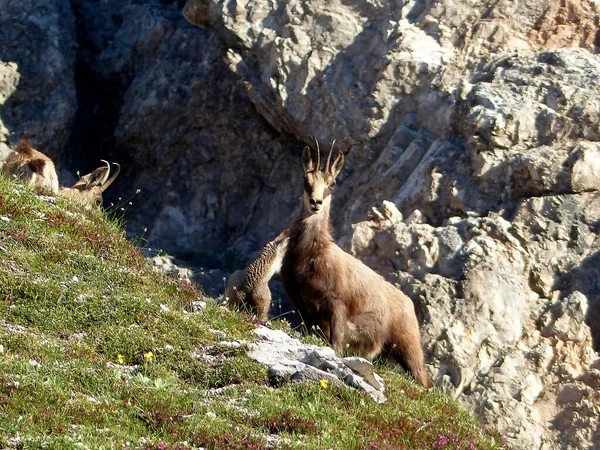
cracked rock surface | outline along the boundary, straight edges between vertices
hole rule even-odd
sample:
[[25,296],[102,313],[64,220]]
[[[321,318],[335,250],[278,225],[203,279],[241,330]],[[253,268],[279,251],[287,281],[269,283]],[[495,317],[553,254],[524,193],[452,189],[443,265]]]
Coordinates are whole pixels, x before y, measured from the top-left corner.
[[281,331],[260,326],[253,331],[261,338],[256,344],[252,344],[248,354],[250,358],[267,366],[271,380],[276,384],[293,381],[319,381],[323,380],[339,386],[347,385],[365,392],[378,403],[382,403],[386,401],[384,384],[382,378],[374,372],[372,364],[363,358],[354,357],[338,358],[333,349],[310,344],[305,344]]

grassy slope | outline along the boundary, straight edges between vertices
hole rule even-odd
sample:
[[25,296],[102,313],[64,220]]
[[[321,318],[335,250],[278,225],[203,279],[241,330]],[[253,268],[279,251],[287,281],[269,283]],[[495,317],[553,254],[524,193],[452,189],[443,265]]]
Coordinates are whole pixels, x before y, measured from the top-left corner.
[[208,302],[206,308],[196,311],[192,303],[202,298],[202,293],[192,286],[154,272],[137,249],[126,240],[119,224],[96,211],[88,213],[60,198],[54,204],[31,194],[26,188],[0,177],[0,448],[128,448],[173,449],[204,448],[226,449],[300,448],[313,449],[422,449],[426,448],[501,449],[498,436],[481,428],[474,419],[437,391],[426,393],[403,377],[381,367],[380,372],[387,383],[390,397],[387,404],[377,405],[367,397],[351,389],[338,390],[316,384],[289,384],[276,389],[269,385],[266,370],[244,356],[244,350],[214,345],[223,340],[251,339],[252,318]]

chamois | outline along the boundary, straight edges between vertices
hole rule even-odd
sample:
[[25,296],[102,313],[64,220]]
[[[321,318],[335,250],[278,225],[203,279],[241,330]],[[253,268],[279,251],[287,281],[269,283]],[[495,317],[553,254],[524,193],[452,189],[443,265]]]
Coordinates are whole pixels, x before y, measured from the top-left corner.
[[101,160],[105,165],[98,168],[92,172],[83,176],[70,188],[61,188],[60,194],[81,204],[87,209],[101,206],[103,201],[102,194],[112,183],[120,173],[120,165],[117,163],[113,163],[117,168],[110,178],[110,165],[106,160]]
[[304,171],[304,191],[301,201],[301,209],[289,229],[289,240],[280,273],[285,292],[293,302],[302,319],[308,327],[319,326],[334,350],[372,358],[384,351],[392,358],[410,371],[418,383],[428,388],[433,384],[425,370],[418,323],[412,301],[381,276],[336,245],[331,235],[329,218],[332,192],[335,186],[335,179],[343,168],[344,158],[342,151],[330,165],[333,143],[323,169],[320,169],[320,152],[316,139],[316,161],[308,145],[303,149],[302,160]]
[[31,147],[27,140],[21,140],[16,148],[6,159],[2,168],[2,173],[9,177],[13,176],[23,180],[36,191],[41,192],[45,191],[54,194],[58,194],[59,190],[58,178],[53,161],[49,157],[37,150]]
[[257,257],[248,265],[246,269],[236,271],[229,277],[227,285],[226,294],[229,305],[238,307],[244,304],[246,304],[256,311],[258,318],[264,321],[268,318],[268,313],[271,302],[271,294],[268,283],[273,275],[280,272],[281,265],[288,241],[288,231],[287,229],[282,232],[272,241],[266,244]]

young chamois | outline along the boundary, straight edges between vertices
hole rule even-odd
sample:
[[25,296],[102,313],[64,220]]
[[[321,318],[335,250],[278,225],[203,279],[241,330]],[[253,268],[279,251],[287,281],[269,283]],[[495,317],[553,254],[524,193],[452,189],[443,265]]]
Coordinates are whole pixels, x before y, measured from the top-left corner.
[[101,160],[105,165],[98,168],[92,172],[83,176],[70,188],[61,188],[60,194],[73,200],[83,205],[86,209],[90,209],[94,207],[100,207],[103,201],[102,194],[112,183],[120,173],[120,165],[117,163],[113,163],[117,168],[109,179],[111,167],[109,163],[105,160]]
[[46,155],[31,147],[27,140],[21,140],[16,148],[6,159],[2,168],[2,173],[7,176],[20,178],[35,190],[39,192],[47,192],[53,194],[58,194],[59,190],[59,184],[57,175],[53,161]]
[[235,272],[230,276],[227,284],[226,295],[229,305],[239,307],[245,304],[251,307],[252,310],[256,311],[258,318],[264,321],[268,318],[268,313],[271,302],[271,292],[268,285],[269,281],[274,274],[280,272],[281,264],[286,250],[288,239],[288,231],[287,229],[282,232],[272,241],[266,244],[257,257],[243,270],[239,270]]
[[383,351],[411,372],[417,382],[426,387],[431,387],[431,381],[425,370],[418,323],[412,301],[382,277],[357,259],[345,252],[334,243],[331,233],[329,220],[332,190],[335,186],[335,179],[342,169],[345,158],[341,152],[331,164],[332,145],[324,167],[320,170],[320,152],[317,141],[316,161],[309,147],[305,147],[302,156],[304,171],[304,191],[301,201],[301,210],[289,229],[289,239],[280,274],[285,291],[294,303],[307,327],[319,326],[335,350],[372,358]]

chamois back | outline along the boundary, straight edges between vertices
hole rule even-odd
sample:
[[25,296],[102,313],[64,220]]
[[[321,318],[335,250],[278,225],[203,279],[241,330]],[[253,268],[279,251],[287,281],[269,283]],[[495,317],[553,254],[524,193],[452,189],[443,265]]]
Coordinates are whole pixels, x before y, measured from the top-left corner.
[[53,161],[46,155],[30,146],[28,140],[21,140],[16,148],[6,159],[2,168],[2,173],[9,177],[15,177],[21,179],[38,192],[45,192],[58,195],[59,189],[58,179]]

